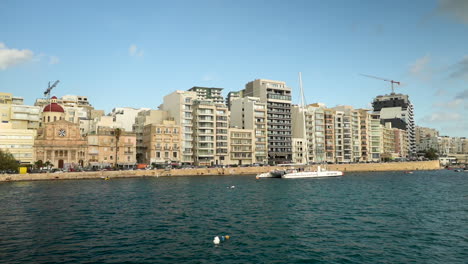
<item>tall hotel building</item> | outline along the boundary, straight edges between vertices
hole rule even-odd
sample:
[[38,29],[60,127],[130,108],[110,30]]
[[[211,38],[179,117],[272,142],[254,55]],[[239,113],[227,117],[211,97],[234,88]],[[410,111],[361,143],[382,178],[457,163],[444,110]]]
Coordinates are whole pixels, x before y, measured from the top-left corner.
[[392,93],[389,95],[377,96],[374,100],[372,104],[374,113],[379,115],[381,124],[386,124],[384,123],[390,122],[392,127],[408,131],[407,132],[408,138],[409,155],[414,155],[416,152],[416,142],[414,116],[414,111],[413,106],[410,101],[408,95],[398,94]]
[[260,102],[267,103],[267,125],[268,147],[268,157],[269,163],[275,164],[286,163],[290,163],[292,160],[292,135],[291,112],[291,88],[287,86],[285,82],[261,79],[257,79],[246,84],[245,88],[242,93],[242,97],[256,97],[260,98]]

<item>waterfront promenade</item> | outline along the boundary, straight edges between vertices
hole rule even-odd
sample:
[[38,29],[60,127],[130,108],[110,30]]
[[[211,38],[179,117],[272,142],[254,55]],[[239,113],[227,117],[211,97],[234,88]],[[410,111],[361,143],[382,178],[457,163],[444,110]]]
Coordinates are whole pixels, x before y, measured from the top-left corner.
[[[231,175],[255,175],[259,173],[267,172],[276,169],[283,169],[285,167],[269,166],[263,167],[240,167],[218,168],[196,168],[192,169],[150,170],[135,170],[131,171],[127,170],[119,171],[104,171],[82,172],[49,173],[31,174],[0,174],[0,182],[17,181],[52,180],[90,179],[109,178],[152,177],[182,176]],[[430,170],[436,170],[440,169],[439,160],[433,161],[403,162],[377,163],[366,163],[344,164],[333,164],[327,165],[327,170],[338,170],[346,172],[401,171]],[[316,170],[317,164],[309,166],[311,170]]]

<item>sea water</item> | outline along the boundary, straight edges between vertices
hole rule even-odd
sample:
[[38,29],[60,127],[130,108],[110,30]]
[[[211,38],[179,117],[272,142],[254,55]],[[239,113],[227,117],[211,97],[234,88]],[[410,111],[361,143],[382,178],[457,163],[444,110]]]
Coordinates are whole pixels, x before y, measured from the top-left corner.
[[[143,178],[23,182],[0,183],[0,263],[396,263],[468,263],[468,174],[442,170],[438,171],[416,171],[412,174],[396,172],[349,173],[343,177],[320,179],[257,179],[253,176],[211,176]],[[213,237],[228,234],[230,239],[214,246]]]

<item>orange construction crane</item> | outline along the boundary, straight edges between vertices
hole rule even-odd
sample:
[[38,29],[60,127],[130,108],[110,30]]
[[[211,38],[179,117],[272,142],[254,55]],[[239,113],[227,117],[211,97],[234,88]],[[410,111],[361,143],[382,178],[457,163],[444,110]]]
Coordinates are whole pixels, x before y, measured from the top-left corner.
[[392,94],[394,94],[394,84],[402,85],[401,84],[401,83],[396,81],[383,78],[369,75],[363,74],[359,74],[366,77],[367,77],[381,80],[386,81],[391,83]]

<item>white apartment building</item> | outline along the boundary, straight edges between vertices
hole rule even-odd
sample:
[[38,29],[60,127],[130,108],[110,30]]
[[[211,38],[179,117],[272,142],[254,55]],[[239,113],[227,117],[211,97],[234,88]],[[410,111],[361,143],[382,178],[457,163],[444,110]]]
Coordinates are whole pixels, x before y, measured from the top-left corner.
[[335,126],[336,158],[337,162],[357,162],[361,160],[361,131],[360,114],[359,110],[354,109],[350,106],[338,106],[331,109],[335,110]]
[[174,118],[174,122],[181,127],[182,153],[181,160],[182,164],[193,164],[193,127],[192,123],[193,119],[193,103],[198,97],[197,92],[186,91],[182,91],[178,90],[168,95],[164,96],[163,103],[160,107],[160,109],[168,112],[170,117]]
[[268,163],[268,155],[267,151],[268,149],[267,126],[267,110],[266,103],[262,103],[258,97],[246,97],[244,98],[238,98],[231,101],[231,110],[230,127],[246,129],[253,129],[254,131],[255,140],[254,153],[256,162],[266,164]]

